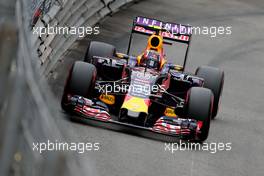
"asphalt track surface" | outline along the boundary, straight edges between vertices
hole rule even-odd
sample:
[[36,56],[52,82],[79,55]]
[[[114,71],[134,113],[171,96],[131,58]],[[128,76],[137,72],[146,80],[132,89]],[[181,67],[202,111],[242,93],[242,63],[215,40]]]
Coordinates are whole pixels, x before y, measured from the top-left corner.
[[[264,47],[264,10],[264,4],[262,0],[200,0],[196,1],[186,0],[146,0],[122,10],[111,17],[107,17],[100,25],[101,35],[92,37],[96,40],[108,42],[114,44],[120,52],[125,52],[132,20],[136,15],[148,16],[163,20],[199,26],[232,26],[232,35],[222,35],[212,38],[208,35],[194,35],[190,52],[187,70],[194,71],[197,66],[204,65],[210,65],[224,69],[225,73],[225,83],[221,108],[216,120],[212,121],[210,134],[207,143],[217,142],[232,143],[232,151],[219,151],[214,154],[207,151],[176,151],[172,153],[164,150],[164,142],[149,139],[133,135],[71,122],[66,114],[63,118],[57,119],[60,123],[61,129],[67,131],[67,137],[68,141],[85,142],[100,142],[100,151],[87,152],[80,155],[85,159],[90,158],[98,175],[148,175],[152,176],[156,175],[209,176],[245,176],[250,175],[263,176],[264,172],[264,136],[264,107],[264,95],[263,91],[264,83]],[[60,109],[59,103],[67,73],[70,66],[74,61],[83,59],[88,39],[84,39],[75,43],[68,51],[53,74],[49,78],[49,82],[58,101],[58,111],[64,112]],[[144,46],[145,42],[142,38],[136,48]],[[177,54],[169,51],[168,55]],[[175,59],[177,63],[177,55]]]

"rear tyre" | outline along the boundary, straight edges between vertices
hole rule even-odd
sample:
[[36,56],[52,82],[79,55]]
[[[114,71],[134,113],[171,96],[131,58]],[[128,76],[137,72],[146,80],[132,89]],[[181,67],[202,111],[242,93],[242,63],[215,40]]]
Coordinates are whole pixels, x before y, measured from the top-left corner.
[[77,95],[89,98],[93,95],[92,94],[95,84],[96,74],[96,69],[94,65],[80,61],[76,61],[73,65],[69,73],[69,75],[64,88],[64,92],[62,97],[61,104],[62,107],[66,112],[68,109],[65,103],[67,100],[67,96],[68,94],[73,95]]
[[208,136],[210,127],[210,122],[212,113],[213,99],[213,94],[210,89],[199,87],[192,87],[188,92],[186,100],[185,109],[187,117],[190,118],[194,119],[198,121],[202,121],[201,133],[197,135],[197,140],[198,142],[202,142],[206,140]]
[[108,57],[112,57],[114,56],[116,52],[116,48],[114,46],[103,42],[91,41],[87,49],[85,56],[84,61],[88,63],[91,63],[93,56]]
[[212,115],[213,120],[216,116],[218,112],[221,97],[224,83],[224,72],[221,70],[217,68],[207,66],[204,66],[197,68],[196,73],[197,76],[203,78],[205,82],[204,83],[204,87],[209,89],[212,90],[212,91],[214,95],[214,103]]

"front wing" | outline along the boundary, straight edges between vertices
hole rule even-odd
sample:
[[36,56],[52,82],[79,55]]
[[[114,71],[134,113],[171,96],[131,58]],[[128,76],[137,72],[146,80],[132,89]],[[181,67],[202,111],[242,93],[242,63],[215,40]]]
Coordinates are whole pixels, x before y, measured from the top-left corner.
[[70,111],[74,114],[74,118],[88,123],[93,125],[106,127],[107,128],[112,128],[108,125],[113,125],[117,127],[111,129],[118,130],[123,130],[130,133],[134,133],[139,134],[146,137],[155,138],[173,141],[180,139],[191,140],[196,140],[198,134],[200,133],[201,123],[194,120],[168,117],[164,116],[159,118],[156,122],[153,127],[146,127],[133,124],[129,123],[119,122],[116,117],[110,114],[107,106],[102,104],[101,101],[98,105],[98,100],[92,100],[79,96],[75,96],[77,95],[72,96],[68,95],[68,102],[66,105]]

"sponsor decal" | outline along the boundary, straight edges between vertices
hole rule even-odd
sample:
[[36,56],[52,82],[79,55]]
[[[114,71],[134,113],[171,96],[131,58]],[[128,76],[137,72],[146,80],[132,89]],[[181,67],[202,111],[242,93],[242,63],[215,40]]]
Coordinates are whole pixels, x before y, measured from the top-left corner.
[[170,117],[177,117],[177,115],[175,113],[173,108],[169,108],[169,107],[165,109],[164,115]]
[[99,98],[101,101],[109,105],[111,105],[115,104],[115,96],[113,95],[105,94],[101,94]]
[[[175,32],[173,33],[169,31],[163,31],[161,34],[162,37],[168,38],[176,40],[185,41],[189,41],[190,39],[190,37],[185,35],[178,35],[180,36],[174,35],[179,33],[177,32]],[[150,30],[145,29],[144,27],[136,26],[135,25],[134,30],[142,33],[151,34],[149,35],[154,34],[155,34],[155,32]]]
[[168,31],[170,33],[174,34],[178,34],[178,33],[183,35],[187,35],[192,34],[192,27],[190,26],[180,24],[165,22],[160,21],[153,19],[151,19],[143,17],[137,17],[136,22],[136,24],[142,26],[146,26],[155,28],[160,29],[164,29]]

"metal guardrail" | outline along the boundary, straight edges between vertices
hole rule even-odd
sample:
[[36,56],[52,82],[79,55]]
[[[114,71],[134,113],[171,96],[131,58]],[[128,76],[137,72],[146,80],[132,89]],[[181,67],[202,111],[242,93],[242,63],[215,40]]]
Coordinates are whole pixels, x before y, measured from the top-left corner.
[[65,141],[64,135],[63,137],[54,118],[60,115],[50,107],[55,105],[55,101],[52,97],[44,80],[40,80],[40,75],[36,68],[36,62],[37,58],[32,51],[32,44],[30,38],[29,17],[27,9],[27,0],[15,1],[8,1],[6,0],[0,10],[0,64],[0,85],[1,89],[0,94],[0,146],[0,175],[7,176],[7,175],[44,176],[48,175],[53,176],[61,175],[65,176],[76,175],[82,175],[87,174],[92,175],[93,168],[89,168],[89,162],[84,166],[77,154],[65,151],[57,152],[46,152],[44,156],[37,151],[33,151],[33,142],[59,141]]
[[[8,140],[7,136],[9,132],[11,137],[17,137],[14,135],[18,133],[12,133],[15,129],[8,125],[17,121],[11,117],[10,119],[6,118],[5,114],[8,105],[7,101],[10,90],[12,78],[10,74],[11,68],[12,63],[15,58],[15,54],[17,49],[17,27],[10,21],[14,20],[14,0],[7,2],[7,0],[0,2],[0,111],[0,135],[0,158],[1,156],[0,165],[0,173],[7,173],[7,167],[11,162],[11,158],[7,157],[12,153],[12,146],[8,148],[9,144],[13,142],[12,140]],[[13,50],[8,49],[13,47]]]
[[[64,151],[58,152],[46,152],[45,155],[33,150],[33,142],[60,141],[65,141],[65,135],[60,132],[59,126],[55,120],[60,114],[51,108],[56,106],[55,101],[52,96],[46,83],[39,71],[40,67],[40,63],[33,46],[38,38],[34,40],[32,36],[31,26],[32,18],[32,13],[29,9],[32,5],[32,1],[24,0],[2,0],[0,3],[0,175],[6,176],[10,175],[41,176],[55,176],[59,175],[63,176],[78,175],[96,175],[94,169],[87,158],[84,163],[78,154]],[[99,0],[103,5],[92,14],[88,15],[85,23],[93,25],[112,11],[133,0]],[[74,12],[77,12],[82,2],[86,2],[89,8],[93,8],[92,1],[80,0],[80,3],[76,3],[72,6],[74,0],[57,0],[58,4],[62,10],[60,11],[52,6],[45,13],[43,18],[47,15],[59,18],[56,14],[62,16],[65,11],[64,8],[72,8],[78,5]],[[54,64],[57,58],[67,49],[68,46],[76,40],[62,40],[58,37],[57,42],[64,44],[63,48],[51,48],[58,51],[49,58]],[[77,16],[82,14],[72,14],[72,16]],[[49,64],[46,68],[51,69]]]

